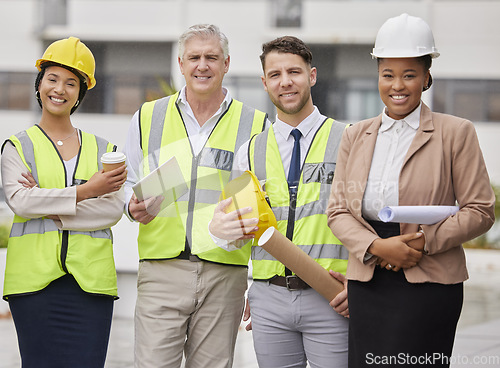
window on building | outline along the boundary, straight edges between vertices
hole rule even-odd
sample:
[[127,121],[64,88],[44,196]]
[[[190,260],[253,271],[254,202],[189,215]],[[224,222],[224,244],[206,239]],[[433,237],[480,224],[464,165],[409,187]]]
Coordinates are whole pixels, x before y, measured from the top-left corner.
[[82,106],[82,112],[126,114],[131,114],[138,110],[142,103],[169,95],[176,91],[170,88],[171,51],[172,45],[168,42],[109,42],[87,42],[88,46],[92,51],[96,60],[96,78],[97,82],[96,87],[89,92],[85,102]]
[[39,18],[39,21],[43,22],[42,27],[50,26],[55,25],[63,25],[67,24],[67,0],[43,0],[39,3],[42,9],[43,15],[44,16]]
[[274,23],[274,27],[283,28],[292,27],[299,28],[301,27],[302,9],[302,0],[272,0],[272,11]]
[[98,82],[95,88],[88,92],[82,105],[79,112],[88,113],[132,114],[139,109],[142,103],[170,95],[174,92],[170,87],[169,79],[165,76],[151,77],[146,77],[139,75],[132,75],[125,73],[112,76],[97,75]]
[[455,80],[439,79],[434,81],[433,90],[433,110],[458,116],[468,119],[475,122],[500,122],[500,81],[496,80]]
[[[175,86],[171,85],[169,77],[164,75],[155,77],[149,76],[131,75],[124,73],[114,76],[96,75],[98,83],[92,90],[88,91],[83,102],[78,111],[80,113],[89,113],[132,114],[140,107],[142,103],[169,95],[175,92]],[[0,110],[13,110],[28,111],[33,108],[39,109],[34,94],[34,83],[37,73],[0,72]]]
[[379,95],[377,81],[376,79],[354,79],[354,78],[346,82],[347,87],[346,100],[345,99],[344,110],[345,114],[344,119],[350,122],[363,120],[370,117],[376,116],[382,112],[383,104]]
[[274,106],[270,100],[267,93],[264,88],[260,78],[256,77],[246,77],[227,75],[224,79],[223,86],[227,88],[230,92],[232,97],[248,105],[264,112],[268,113],[269,117],[273,120],[276,113]]
[[175,92],[175,87],[170,85],[167,78],[163,76],[145,78],[138,76],[123,75],[114,77],[113,100],[114,112],[120,114],[131,114],[138,110],[145,101],[149,101],[164,97]]
[[377,80],[373,78],[346,78],[334,80],[322,80],[321,76],[312,90],[313,101],[320,111],[325,115],[347,123],[354,123],[364,119],[378,115],[382,110],[383,105],[380,99],[377,87]]
[[27,73],[5,72],[0,74],[0,109],[7,110],[29,110],[34,100],[34,83],[36,75],[33,73]]

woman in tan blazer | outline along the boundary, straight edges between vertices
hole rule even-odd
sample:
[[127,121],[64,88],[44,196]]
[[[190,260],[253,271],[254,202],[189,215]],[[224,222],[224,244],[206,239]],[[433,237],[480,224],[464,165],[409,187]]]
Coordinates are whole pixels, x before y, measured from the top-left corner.
[[[403,14],[385,22],[378,32],[372,55],[378,62],[379,92],[385,107],[381,115],[355,124],[345,131],[339,151],[335,175],[327,213],[332,231],[350,251],[347,273],[350,320],[349,343],[349,368],[385,364],[399,366],[431,363],[435,366],[449,366],[455,333],[463,302],[463,283],[468,277],[462,244],[486,232],[494,222],[494,196],[472,122],[456,117],[432,112],[421,100],[421,94],[433,84],[429,69],[433,58],[438,56],[431,29],[422,19]],[[390,205],[456,205],[460,207],[458,213],[432,225],[378,222],[377,213],[382,207]]]

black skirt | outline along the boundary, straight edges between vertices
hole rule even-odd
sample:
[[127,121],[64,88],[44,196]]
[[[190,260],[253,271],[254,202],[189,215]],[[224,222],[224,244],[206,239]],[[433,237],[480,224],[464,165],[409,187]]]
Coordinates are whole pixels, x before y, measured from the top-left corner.
[[[433,283],[408,283],[402,270],[398,272],[390,271],[376,266],[373,278],[367,282],[348,280],[348,295],[350,316],[349,335],[349,368],[381,366],[386,367],[413,367],[417,366],[442,367],[449,366],[457,325],[463,302],[463,283],[448,285]],[[399,234],[399,226],[374,224],[379,236],[384,238]]]
[[41,291],[34,294],[9,297],[9,304],[16,329],[23,368],[90,368],[104,367],[108,345],[114,302],[113,297],[92,295],[85,292],[81,289],[72,275],[66,275],[54,281]]

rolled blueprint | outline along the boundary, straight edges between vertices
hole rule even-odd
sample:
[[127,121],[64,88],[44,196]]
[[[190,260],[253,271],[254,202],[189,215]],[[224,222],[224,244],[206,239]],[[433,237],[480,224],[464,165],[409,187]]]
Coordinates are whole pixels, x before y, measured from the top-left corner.
[[388,206],[381,209],[378,214],[379,219],[384,222],[409,223],[413,223],[427,225],[431,225],[443,220],[457,213],[460,207],[456,206],[445,206],[433,205],[431,206]]
[[328,271],[321,266],[302,250],[281,233],[273,227],[269,227],[262,235],[257,244],[292,271],[320,294],[329,302],[339,293],[343,290],[343,284],[331,276]]

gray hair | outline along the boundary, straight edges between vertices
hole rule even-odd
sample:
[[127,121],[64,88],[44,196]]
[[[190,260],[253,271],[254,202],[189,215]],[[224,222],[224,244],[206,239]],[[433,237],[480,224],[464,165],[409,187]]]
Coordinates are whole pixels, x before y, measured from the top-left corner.
[[180,37],[178,41],[178,54],[179,58],[182,58],[184,54],[186,42],[193,37],[202,37],[206,38],[210,37],[214,37],[218,39],[222,50],[224,55],[224,59],[227,59],[229,52],[228,39],[220,30],[217,26],[210,24],[197,24],[188,28]]

